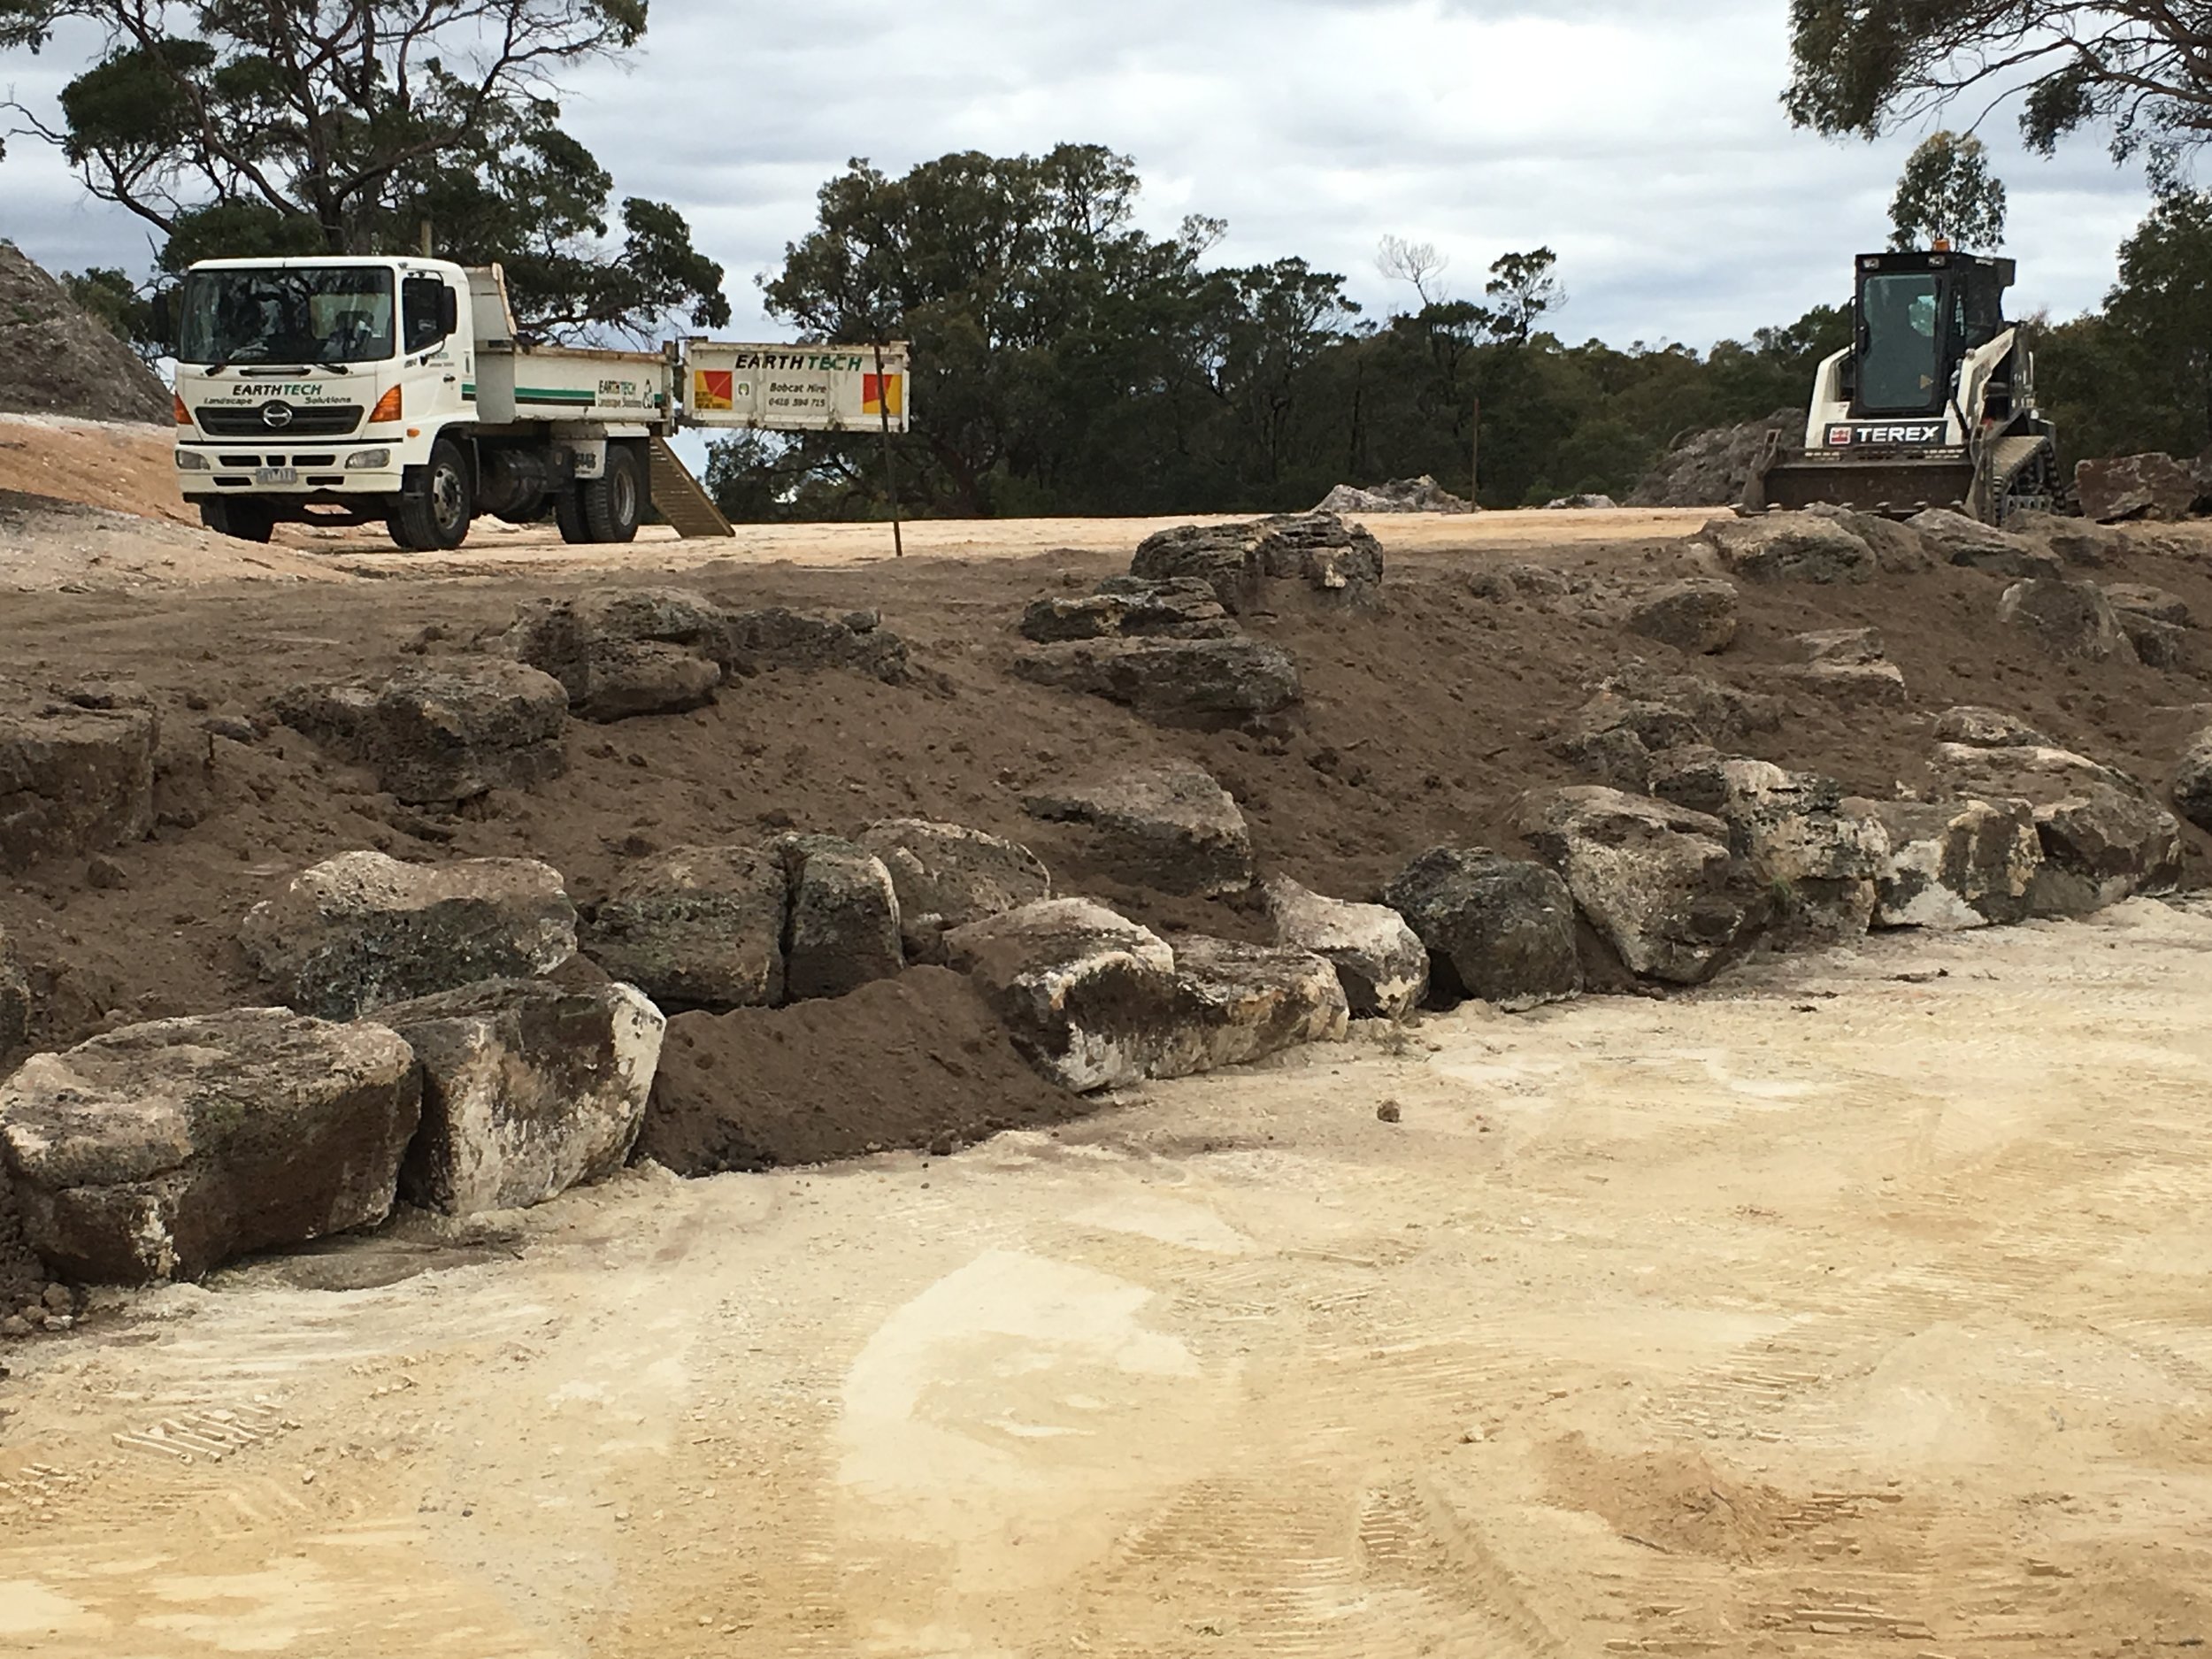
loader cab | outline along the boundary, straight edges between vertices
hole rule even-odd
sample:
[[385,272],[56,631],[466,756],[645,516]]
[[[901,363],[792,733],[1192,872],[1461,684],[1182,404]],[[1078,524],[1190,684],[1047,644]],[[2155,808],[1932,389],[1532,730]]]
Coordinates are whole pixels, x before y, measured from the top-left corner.
[[1849,372],[1850,413],[1855,419],[1940,416],[1947,411],[1962,359],[2003,332],[2002,295],[2015,281],[2015,261],[1954,252],[1934,251],[1863,255],[1856,260],[1855,341]]

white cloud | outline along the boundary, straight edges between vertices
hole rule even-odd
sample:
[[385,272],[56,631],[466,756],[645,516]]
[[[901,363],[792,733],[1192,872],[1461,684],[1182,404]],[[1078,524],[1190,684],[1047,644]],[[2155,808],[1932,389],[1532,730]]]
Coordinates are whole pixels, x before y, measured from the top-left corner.
[[[1146,180],[1145,223],[1164,233],[1191,211],[1225,216],[1232,232],[1214,257],[1239,263],[1297,254],[1346,275],[1356,297],[1378,309],[1403,296],[1374,271],[1374,245],[1385,232],[1434,242],[1452,257],[1448,285],[1471,295],[1499,252],[1550,244],[1572,300],[1559,326],[1568,336],[1708,343],[1842,296],[1853,253],[1882,243],[1889,190],[1914,137],[1838,145],[1789,128],[1777,99],[1788,74],[1780,0],[1596,0],[1515,4],[1460,0],[1122,0],[1112,5],[1047,6],[1012,0],[820,0],[804,8],[659,0],[645,49],[628,62],[579,75],[566,105],[571,126],[615,172],[618,191],[672,200],[688,214],[703,248],[727,265],[740,331],[764,330],[752,280],[812,225],[814,191],[854,155],[895,171],[950,150],[1036,150],[1064,140],[1102,142],[1135,157]],[[2094,303],[2111,280],[2116,244],[2142,214],[2142,190],[2088,141],[2046,163],[1991,131],[2012,196],[2011,248],[2023,270],[2016,307],[2070,314]],[[22,140],[0,169],[0,228],[48,265],[145,264],[145,234],[122,211],[85,203],[55,157]],[[89,46],[80,34],[38,58],[0,62],[0,81],[35,104],[81,66]]]

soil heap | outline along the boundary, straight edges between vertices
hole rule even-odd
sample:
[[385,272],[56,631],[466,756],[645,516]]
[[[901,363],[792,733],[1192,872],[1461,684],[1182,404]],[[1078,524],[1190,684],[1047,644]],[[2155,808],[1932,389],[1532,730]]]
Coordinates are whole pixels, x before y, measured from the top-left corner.
[[1786,408],[1757,421],[1701,431],[1679,438],[1627,498],[1626,505],[1661,507],[1726,506],[1740,501],[1751,471],[1770,433],[1801,431],[1805,419],[1803,411]]
[[0,239],[0,411],[127,422],[166,423],[172,396],[157,376],[107,328],[76,303],[61,286],[11,242]]

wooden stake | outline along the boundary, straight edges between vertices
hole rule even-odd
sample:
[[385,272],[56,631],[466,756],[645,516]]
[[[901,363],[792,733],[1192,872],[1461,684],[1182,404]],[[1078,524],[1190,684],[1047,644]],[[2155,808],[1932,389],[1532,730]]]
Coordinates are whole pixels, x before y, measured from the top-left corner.
[[1471,442],[1471,503],[1476,502],[1479,486],[1479,426],[1481,415],[1481,400],[1477,396],[1472,402],[1472,436]]
[[888,385],[885,369],[882,344],[879,341],[873,346],[879,388],[879,406],[887,479],[887,488],[892,515],[895,545],[895,557],[903,557],[902,535],[889,411]]

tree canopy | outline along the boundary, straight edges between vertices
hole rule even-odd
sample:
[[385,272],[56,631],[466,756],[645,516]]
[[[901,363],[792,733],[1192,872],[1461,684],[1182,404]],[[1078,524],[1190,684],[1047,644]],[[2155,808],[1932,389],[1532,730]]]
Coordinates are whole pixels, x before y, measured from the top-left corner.
[[238,0],[0,0],[0,46],[42,47],[62,21],[87,22],[104,35],[99,58],[62,89],[58,127],[15,105],[17,119],[58,147],[94,196],[125,207],[160,232],[165,270],[209,257],[412,250],[427,220],[442,256],[509,264],[524,324],[549,332],[647,328],[660,312],[686,309],[702,326],[727,321],[720,268],[695,251],[683,218],[669,206],[630,197],[620,204],[621,242],[609,240],[613,180],[558,123],[561,73],[634,47],[646,30],[645,0],[288,0],[278,6]]
[[1967,98],[1976,108],[2016,96],[2023,136],[2032,147],[2047,155],[2061,139],[2085,127],[2102,127],[2121,157],[2144,147],[2192,147],[2212,136],[2212,12],[2203,4],[2160,0],[1791,0],[1789,18],[1793,76],[1783,101],[1793,122],[1825,134],[1871,136]]
[[1987,148],[1978,138],[1939,130],[1917,146],[1903,171],[1890,211],[1893,230],[1892,246],[1901,250],[1919,248],[1941,236],[1964,250],[1991,250],[2002,245],[2007,210],[2005,186],[1989,171]]

